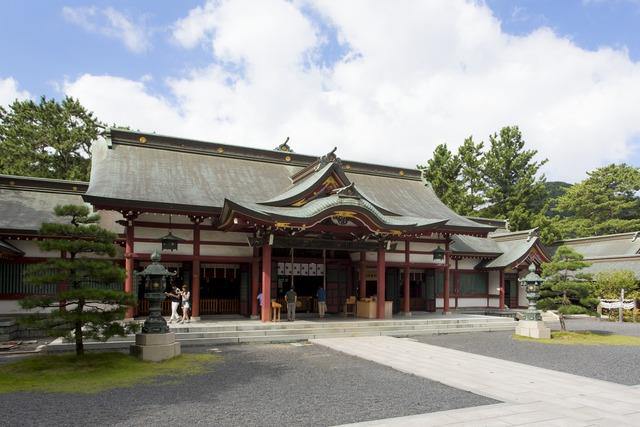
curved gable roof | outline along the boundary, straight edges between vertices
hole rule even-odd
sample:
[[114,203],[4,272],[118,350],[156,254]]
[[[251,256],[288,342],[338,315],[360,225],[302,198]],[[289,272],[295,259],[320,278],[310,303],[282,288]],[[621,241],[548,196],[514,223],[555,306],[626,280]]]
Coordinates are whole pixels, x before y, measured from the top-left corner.
[[[93,148],[91,181],[84,199],[100,207],[113,207],[152,206],[170,211],[191,210],[215,213],[220,212],[226,199],[239,203],[254,203],[282,196],[291,186],[291,176],[315,162],[317,158],[298,154],[259,150],[113,129],[109,138],[95,143]],[[422,183],[419,171],[347,161],[343,161],[344,173],[373,204],[398,215],[447,221],[447,230],[485,234],[496,227],[477,223],[455,213],[441,202],[430,188]]]

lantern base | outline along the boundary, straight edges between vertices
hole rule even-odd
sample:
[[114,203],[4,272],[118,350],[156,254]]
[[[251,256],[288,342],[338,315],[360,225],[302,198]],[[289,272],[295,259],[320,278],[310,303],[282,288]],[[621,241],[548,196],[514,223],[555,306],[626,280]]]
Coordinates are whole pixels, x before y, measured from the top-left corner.
[[142,333],[136,335],[136,344],[130,346],[130,354],[142,360],[157,362],[173,358],[181,354],[181,344],[175,340],[175,333],[170,333],[156,334],[158,333],[148,334]]
[[514,334],[526,337],[538,339],[551,339],[551,330],[545,326],[544,322],[540,321],[521,320],[519,321]]

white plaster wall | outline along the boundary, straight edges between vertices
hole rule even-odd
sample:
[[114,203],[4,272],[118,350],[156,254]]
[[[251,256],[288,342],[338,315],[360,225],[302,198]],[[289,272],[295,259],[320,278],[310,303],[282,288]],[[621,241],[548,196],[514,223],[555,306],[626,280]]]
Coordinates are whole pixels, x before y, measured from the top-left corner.
[[248,243],[247,238],[250,235],[246,233],[241,233],[227,232],[207,230],[202,230],[200,233],[200,240],[211,241],[236,242],[239,243]]
[[[436,298],[436,308],[443,308],[444,298]],[[449,298],[450,302],[449,304],[450,308],[453,308],[455,305],[455,298]]]
[[[524,307],[528,306],[528,301],[526,297],[526,292],[523,286],[519,283],[518,284],[518,305],[522,307]],[[518,278],[520,279],[528,274],[528,270],[522,270],[519,274]]]
[[[160,242],[155,243],[139,242],[134,242],[134,253],[151,253],[155,250],[160,250],[161,246]],[[160,252],[166,254],[189,255],[193,255],[193,248],[191,244],[178,244],[178,249],[174,251],[165,250]]]
[[[437,248],[438,244],[434,243],[412,242],[410,242],[410,250],[417,251],[431,251]],[[444,245],[443,244],[439,246],[443,249],[444,249]]]
[[499,306],[499,297],[490,297],[489,300],[489,307],[496,308],[500,307]]
[[402,254],[398,253],[386,253],[385,256],[385,262],[405,262],[405,255],[403,252]]
[[458,307],[486,307],[487,305],[487,299],[485,298],[459,298],[458,301]]
[[[464,258],[460,260],[458,260],[458,269],[473,270],[478,263],[479,261],[478,259]],[[452,261],[451,264],[452,268],[455,267],[455,261]]]
[[[134,227],[134,238],[146,238],[159,239],[164,236],[168,234],[168,229],[158,228]],[[171,231],[174,236],[187,240],[193,240],[193,234],[192,230],[178,229],[172,229]]]
[[209,245],[200,245],[200,254],[203,256],[226,256],[249,257],[253,257],[253,249],[249,246],[231,246]]
[[423,263],[440,264],[444,265],[444,260],[434,260],[432,255],[430,254],[410,254],[410,261],[414,263]]
[[492,295],[499,295],[500,283],[500,275],[499,271],[491,270],[493,271],[489,271],[488,276],[488,286],[489,294]]
[[43,258],[52,257],[59,257],[61,252],[57,251],[49,251],[45,252],[41,251],[37,245],[37,241],[15,240],[9,240],[9,243],[19,249],[25,252],[25,257],[39,257]]

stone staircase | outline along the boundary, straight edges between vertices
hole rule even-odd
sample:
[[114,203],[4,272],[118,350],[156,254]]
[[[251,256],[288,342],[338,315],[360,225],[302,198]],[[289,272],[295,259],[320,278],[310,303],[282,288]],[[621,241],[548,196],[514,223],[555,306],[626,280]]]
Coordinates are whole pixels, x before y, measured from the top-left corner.
[[[366,320],[350,321],[346,320],[308,321],[302,320],[294,322],[262,323],[255,321],[225,322],[197,322],[186,324],[171,325],[171,330],[176,333],[176,337],[183,347],[247,343],[279,343],[303,341],[318,338],[367,336],[379,336],[408,337],[416,335],[430,335],[469,332],[514,331],[517,323],[511,318],[484,316],[466,316],[459,318],[448,317],[421,319]],[[88,342],[84,345],[88,348],[113,349],[127,348],[135,339],[131,337],[117,338],[104,343]],[[73,344],[56,340],[49,345],[48,351],[65,351],[73,349]]]

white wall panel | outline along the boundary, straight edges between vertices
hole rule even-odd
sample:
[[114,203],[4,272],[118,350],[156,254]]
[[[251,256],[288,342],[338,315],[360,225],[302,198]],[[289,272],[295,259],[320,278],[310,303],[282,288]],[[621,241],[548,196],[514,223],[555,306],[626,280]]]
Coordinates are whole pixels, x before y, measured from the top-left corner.
[[[466,258],[462,258],[464,259],[458,260],[458,269],[473,270],[479,261],[478,259]],[[451,262],[452,267],[455,267],[455,261]]]
[[487,306],[487,299],[485,298],[459,298],[458,301],[458,307],[462,307],[466,308],[471,307],[481,307],[483,308]]
[[162,254],[190,255],[193,255],[193,248],[191,244],[178,244],[178,249],[173,251],[166,250],[162,252],[160,242],[155,243],[139,242],[135,242],[134,247],[134,253],[151,253],[156,250],[161,251]]
[[9,243],[19,249],[25,252],[25,257],[49,258],[54,257],[60,257],[60,251],[49,251],[45,252],[40,250],[38,246],[36,241],[16,240],[8,240]]
[[247,245],[248,246],[232,246],[210,245],[200,245],[200,254],[203,256],[223,256],[246,257],[253,257],[253,249]]
[[[164,236],[168,234],[169,229],[161,228],[157,228],[135,227],[134,230],[134,238],[146,238],[159,239]],[[193,234],[192,230],[182,229],[172,229],[171,231],[173,235],[182,239],[189,240],[193,240]]]
[[489,294],[494,295],[499,295],[500,281],[500,275],[499,271],[491,270],[493,271],[489,271],[489,280],[488,284],[489,290]]

